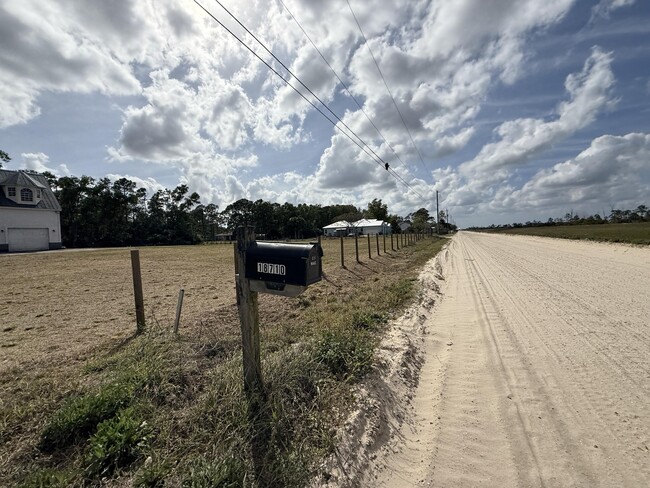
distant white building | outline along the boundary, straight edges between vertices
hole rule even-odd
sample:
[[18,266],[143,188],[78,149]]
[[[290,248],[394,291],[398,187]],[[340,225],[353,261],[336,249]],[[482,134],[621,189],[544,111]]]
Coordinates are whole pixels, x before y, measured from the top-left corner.
[[392,233],[392,229],[390,224],[381,220],[373,219],[362,219],[354,223],[354,227],[357,233],[365,235],[384,234],[388,235]]
[[351,232],[350,229],[354,224],[347,221],[339,221],[323,227],[323,232],[324,236],[330,237],[343,235],[344,236]]
[[393,232],[390,224],[381,220],[371,219],[362,219],[355,222],[339,221],[322,228],[325,236],[336,236],[353,234],[366,235],[384,234],[389,235]]

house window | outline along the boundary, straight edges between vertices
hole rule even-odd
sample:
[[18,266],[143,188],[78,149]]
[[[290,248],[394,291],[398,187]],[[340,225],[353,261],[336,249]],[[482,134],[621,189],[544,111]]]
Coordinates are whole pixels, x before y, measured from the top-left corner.
[[15,197],[16,195],[16,187],[8,187],[8,196],[11,197]]
[[31,189],[27,188],[22,188],[20,192],[21,197],[21,201],[33,202],[33,193]]
[[41,197],[41,191],[42,190],[38,189],[36,191],[36,196],[39,200]]

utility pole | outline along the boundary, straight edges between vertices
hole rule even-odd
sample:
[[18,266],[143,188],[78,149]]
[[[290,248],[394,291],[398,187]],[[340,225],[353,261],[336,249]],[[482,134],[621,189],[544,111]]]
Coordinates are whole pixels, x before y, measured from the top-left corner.
[[439,219],[440,221],[439,204],[439,199],[438,192],[436,189],[436,209],[437,213],[436,220],[436,231],[437,235],[440,235],[440,224]]

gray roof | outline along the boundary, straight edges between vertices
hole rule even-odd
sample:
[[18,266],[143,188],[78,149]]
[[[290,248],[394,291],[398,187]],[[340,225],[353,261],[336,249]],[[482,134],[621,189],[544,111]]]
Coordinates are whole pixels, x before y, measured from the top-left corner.
[[43,189],[49,187],[47,184],[43,184],[39,182],[35,179],[33,174],[29,174],[23,171],[13,171],[9,173],[12,173],[0,184],[7,186],[34,187]]
[[[50,187],[48,181],[45,176],[35,173],[30,173],[20,170],[16,171],[0,169],[0,207],[33,208],[61,211],[61,207]],[[6,197],[5,190],[5,186],[13,186],[34,187],[42,190],[42,199],[38,204],[34,205],[17,203]]]
[[391,225],[381,220],[373,219],[362,219],[354,222],[342,221],[336,222],[323,227],[323,229],[339,229],[351,227],[361,228],[372,227],[377,227],[388,226]]

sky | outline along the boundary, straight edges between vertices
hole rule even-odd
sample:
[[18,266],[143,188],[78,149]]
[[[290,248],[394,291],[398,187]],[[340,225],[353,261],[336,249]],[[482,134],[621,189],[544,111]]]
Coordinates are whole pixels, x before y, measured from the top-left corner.
[[[363,208],[376,197],[388,205],[389,212],[404,216],[424,206],[435,216],[436,195],[459,227],[539,220],[572,214],[608,214],[612,208],[631,208],[650,203],[650,3],[646,0],[348,0],[219,0],[198,0],[214,19],[192,0],[0,0],[0,148],[13,158],[5,167],[49,171],[61,176],[128,177],[151,192],[184,184],[221,209],[240,198],[284,203],[353,204]],[[299,90],[303,98],[246,48],[247,46]]]

